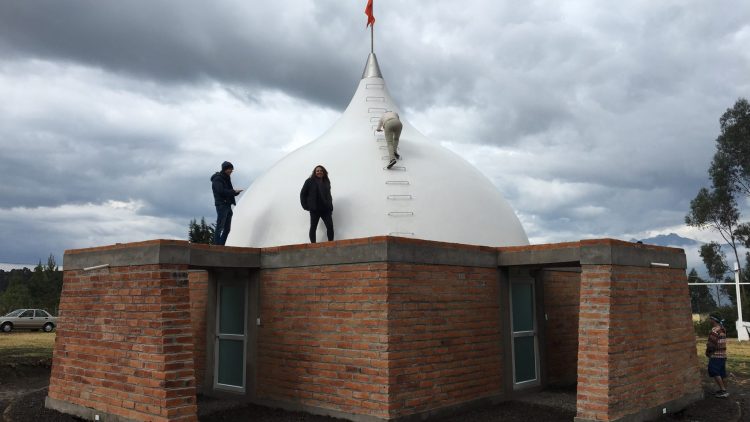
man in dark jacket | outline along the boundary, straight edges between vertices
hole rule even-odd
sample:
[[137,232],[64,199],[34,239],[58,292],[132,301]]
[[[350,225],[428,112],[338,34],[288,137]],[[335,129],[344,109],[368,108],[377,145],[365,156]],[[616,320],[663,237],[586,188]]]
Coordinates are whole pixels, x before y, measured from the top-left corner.
[[213,244],[218,245],[224,245],[231,228],[231,222],[233,214],[232,205],[236,205],[235,196],[239,195],[242,191],[241,189],[234,189],[231,180],[231,174],[233,171],[233,166],[230,162],[226,161],[222,163],[220,172],[216,172],[211,178],[213,194],[217,213],[217,219],[214,236]]

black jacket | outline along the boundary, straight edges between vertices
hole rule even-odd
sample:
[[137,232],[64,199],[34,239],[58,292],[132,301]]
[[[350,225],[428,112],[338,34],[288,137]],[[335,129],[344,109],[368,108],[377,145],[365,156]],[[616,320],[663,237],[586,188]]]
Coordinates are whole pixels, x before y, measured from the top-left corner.
[[230,178],[226,173],[220,172],[216,172],[210,179],[212,183],[212,187],[215,203],[216,206],[227,204],[236,205],[235,198],[238,194],[234,189]]
[[324,178],[320,184],[311,177],[306,180],[300,193],[300,199],[302,208],[309,211],[326,212],[330,212],[333,210],[330,181]]

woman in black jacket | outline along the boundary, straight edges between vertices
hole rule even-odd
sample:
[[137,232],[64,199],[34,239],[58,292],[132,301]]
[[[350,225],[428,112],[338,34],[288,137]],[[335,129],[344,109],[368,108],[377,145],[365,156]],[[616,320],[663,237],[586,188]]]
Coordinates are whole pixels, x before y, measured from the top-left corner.
[[300,193],[300,200],[303,209],[309,211],[310,215],[310,223],[309,236],[311,243],[316,243],[316,232],[319,220],[322,218],[327,230],[327,236],[329,241],[334,240],[334,230],[332,218],[333,204],[332,206],[331,185],[327,171],[322,165],[318,165],[314,169],[311,175],[305,182]]

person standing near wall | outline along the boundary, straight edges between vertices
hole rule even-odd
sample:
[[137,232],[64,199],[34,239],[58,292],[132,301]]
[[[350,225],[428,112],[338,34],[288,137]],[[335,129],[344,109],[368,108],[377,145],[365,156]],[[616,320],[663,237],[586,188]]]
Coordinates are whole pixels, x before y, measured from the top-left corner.
[[334,239],[334,230],[332,218],[333,204],[332,206],[331,185],[327,171],[322,165],[318,165],[314,169],[310,177],[304,183],[300,193],[300,200],[303,209],[309,211],[310,217],[310,222],[309,237],[311,243],[316,243],[316,233],[319,220],[322,218],[327,230],[327,237],[330,242]]
[[233,214],[232,205],[236,205],[235,197],[241,193],[243,189],[234,189],[231,180],[231,175],[233,171],[233,166],[231,162],[226,161],[221,164],[221,171],[215,173],[210,179],[212,183],[212,188],[217,214],[217,220],[214,232],[213,244],[218,245],[224,245],[231,228],[231,223]]
[[391,169],[396,164],[396,160],[400,158],[398,151],[398,147],[400,136],[403,126],[398,114],[389,110],[382,115],[376,130],[379,132],[385,130],[385,135],[388,147],[390,161],[386,168]]
[[715,393],[715,397],[722,398],[727,398],[729,394],[726,389],[725,383],[726,373],[726,361],[727,357],[726,346],[726,331],[723,325],[724,321],[717,315],[710,315],[710,319],[712,323],[712,327],[707,342],[705,355],[709,358],[708,365],[708,375],[713,378],[720,389]]

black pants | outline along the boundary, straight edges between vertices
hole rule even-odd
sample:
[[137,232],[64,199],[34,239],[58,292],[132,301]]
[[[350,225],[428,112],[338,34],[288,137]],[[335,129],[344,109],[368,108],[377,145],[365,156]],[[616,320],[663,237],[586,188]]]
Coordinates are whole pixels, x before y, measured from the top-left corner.
[[231,225],[233,214],[231,204],[224,204],[220,205],[216,205],[217,215],[217,220],[214,232],[214,236],[213,245],[225,245],[229,233],[231,229]]
[[319,220],[322,218],[327,230],[327,236],[329,241],[332,241],[334,238],[334,230],[332,218],[332,213],[329,211],[320,212],[316,211],[309,211],[310,215],[310,223],[309,236],[311,243],[316,243],[316,233],[318,225]]

